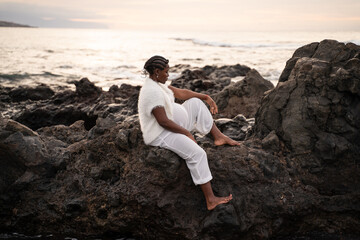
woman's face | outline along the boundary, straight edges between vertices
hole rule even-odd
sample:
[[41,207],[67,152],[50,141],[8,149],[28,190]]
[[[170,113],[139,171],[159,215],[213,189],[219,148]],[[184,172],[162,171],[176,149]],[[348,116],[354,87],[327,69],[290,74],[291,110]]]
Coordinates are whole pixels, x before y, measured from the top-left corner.
[[163,69],[165,70],[156,69],[158,70],[157,81],[164,84],[168,79],[169,75],[168,70],[169,72],[169,67],[168,65]]

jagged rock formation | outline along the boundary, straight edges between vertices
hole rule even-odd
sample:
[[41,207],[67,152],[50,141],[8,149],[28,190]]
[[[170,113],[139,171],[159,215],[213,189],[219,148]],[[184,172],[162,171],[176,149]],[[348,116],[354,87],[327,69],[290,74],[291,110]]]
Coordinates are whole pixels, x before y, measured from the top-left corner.
[[216,93],[231,83],[231,79],[240,76],[245,76],[250,69],[249,67],[242,65],[239,64],[231,66],[224,66],[219,68],[212,66],[206,66],[200,69],[192,70],[187,69],[182,72],[180,77],[172,81],[171,85],[180,88],[184,88],[203,93],[210,94]]
[[235,83],[231,84],[217,94],[214,94],[214,101],[218,104],[220,116],[230,118],[234,118],[237,114],[242,113],[245,117],[250,118],[255,117],[255,114],[260,105],[260,102],[262,98],[264,93],[274,87],[271,82],[266,80],[254,69],[251,69],[246,75],[244,79]]
[[274,130],[278,135],[294,153],[301,154],[310,152],[327,161],[333,161],[340,158],[359,158],[360,146],[360,47],[351,43],[345,44],[329,40],[325,40],[319,43],[312,43],[297,50],[292,58],[288,61],[285,69],[281,76],[281,81],[276,88],[264,98],[260,109],[257,115],[256,129],[259,136],[265,136],[270,132]]
[[[53,91],[47,87],[41,86],[34,88],[18,88],[13,90],[5,89],[0,92],[0,99],[5,99],[3,105],[0,109],[3,109],[3,115],[11,118],[29,127],[34,130],[47,126],[51,126],[60,124],[69,125],[79,120],[83,120],[87,130],[91,129],[96,123],[98,117],[104,118],[110,116],[117,121],[123,120],[128,116],[137,113],[137,100],[140,87],[122,84],[120,88],[116,86],[112,86],[108,92],[104,92],[93,84],[86,78],[84,78],[75,83],[76,87],[76,91],[66,90],[55,94],[50,98],[48,93]],[[33,93],[34,90],[42,90],[37,94]],[[29,101],[42,99],[47,101]],[[43,92],[47,93],[41,95]],[[9,92],[8,96],[5,95]]]
[[[207,151],[211,171],[214,177],[212,184],[215,192],[219,195],[233,194],[234,198],[229,204],[218,206],[214,211],[207,211],[201,190],[193,184],[184,160],[167,150],[147,146],[143,143],[137,115],[133,110],[137,88],[125,86],[133,91],[123,91],[114,85],[108,92],[97,91],[95,86],[88,88],[94,94],[89,98],[70,91],[55,94],[50,100],[44,100],[31,104],[29,112],[35,112],[37,107],[46,109],[53,105],[60,111],[68,105],[97,117],[90,129],[86,127],[86,120],[79,118],[67,125],[45,125],[29,128],[8,118],[21,116],[19,103],[4,102],[0,106],[5,117],[0,117],[0,214],[0,230],[30,233],[61,233],[82,238],[95,235],[115,238],[119,236],[131,236],[142,239],[262,239],[296,233],[319,232],[330,234],[360,234],[360,191],[358,143],[358,113],[359,92],[356,59],[345,60],[344,68],[335,69],[334,63],[314,58],[299,58],[285,81],[266,94],[256,115],[256,128],[251,128],[255,121],[239,115],[231,119],[217,119],[216,123],[222,131],[241,141],[242,145],[238,147],[223,146],[215,148],[210,137],[196,135],[197,142]],[[327,51],[334,52],[341,43],[335,42]],[[343,51],[352,53],[357,45]],[[14,104],[16,111],[5,107]],[[304,140],[295,145],[296,137]]]

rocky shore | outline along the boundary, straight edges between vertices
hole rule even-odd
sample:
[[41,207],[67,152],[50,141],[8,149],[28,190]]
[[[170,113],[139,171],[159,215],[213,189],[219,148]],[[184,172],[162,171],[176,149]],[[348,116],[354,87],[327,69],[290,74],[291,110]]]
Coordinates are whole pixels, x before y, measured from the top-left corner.
[[[278,83],[275,87],[255,70],[242,65],[218,67],[208,66],[195,70],[185,69],[179,78],[172,81],[172,85],[209,94],[218,102],[220,112],[215,118],[215,123],[225,134],[243,143],[237,147],[224,146],[215,147],[210,136],[196,135],[197,142],[206,150],[214,179],[212,183],[215,192],[220,195],[233,194],[234,198],[229,204],[218,206],[214,211],[207,211],[201,190],[193,184],[184,160],[167,150],[144,145],[137,116],[137,100],[140,87],[123,84],[104,91],[85,78],[75,82],[76,91],[68,90],[55,92],[47,86],[10,88],[0,87],[0,232],[18,232],[30,235],[43,234],[60,234],[82,238],[126,236],[141,239],[284,239],[290,236],[336,236],[346,239],[358,239],[360,231],[360,46],[351,43],[345,44],[332,40],[325,40],[319,43],[312,43],[298,49],[287,63]],[[240,82],[230,82],[233,77],[244,77]]]
[[5,21],[0,21],[0,27],[15,27],[30,28],[35,28],[32,26],[21,24],[16,23]]

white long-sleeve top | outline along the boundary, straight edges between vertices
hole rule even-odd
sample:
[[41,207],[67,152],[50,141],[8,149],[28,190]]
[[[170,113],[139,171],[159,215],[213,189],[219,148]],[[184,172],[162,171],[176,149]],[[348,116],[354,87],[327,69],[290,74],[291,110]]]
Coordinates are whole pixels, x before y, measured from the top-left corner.
[[152,112],[153,108],[161,106],[164,107],[166,114],[169,119],[173,120],[173,113],[174,93],[168,88],[168,84],[164,84],[156,82],[147,77],[139,93],[138,106],[139,117],[141,130],[143,134],[143,138],[146,145],[150,143],[163,132],[164,128],[160,126]]

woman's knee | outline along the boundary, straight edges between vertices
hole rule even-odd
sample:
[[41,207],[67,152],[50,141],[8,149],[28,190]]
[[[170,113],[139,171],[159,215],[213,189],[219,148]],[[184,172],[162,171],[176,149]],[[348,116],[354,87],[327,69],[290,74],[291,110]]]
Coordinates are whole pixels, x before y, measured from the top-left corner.
[[186,101],[193,104],[203,104],[203,101],[198,98],[194,97],[189,99]]
[[191,111],[199,112],[199,111],[204,108],[208,109],[207,108],[203,101],[198,98],[191,98],[187,100],[182,104],[186,107],[185,108]]
[[199,147],[195,149],[194,149],[190,157],[189,156],[189,161],[190,159],[191,163],[199,163],[197,162],[204,160],[202,159],[207,159],[207,155],[205,151],[205,150],[200,147]]

